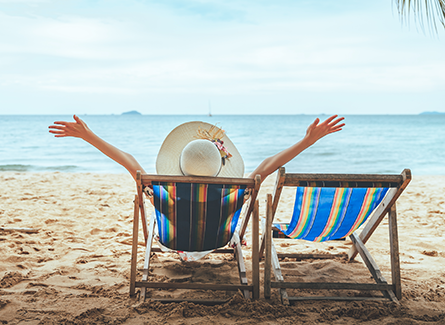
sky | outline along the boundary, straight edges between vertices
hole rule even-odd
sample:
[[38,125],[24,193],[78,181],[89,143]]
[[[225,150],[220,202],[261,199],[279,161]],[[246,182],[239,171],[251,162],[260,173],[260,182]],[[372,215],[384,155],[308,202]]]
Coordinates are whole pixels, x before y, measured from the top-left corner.
[[118,114],[132,110],[148,114],[239,114],[416,114],[426,111],[445,111],[445,29],[439,24],[436,32],[415,22],[413,18],[402,21],[392,0],[357,1],[259,0],[0,0],[0,114]]

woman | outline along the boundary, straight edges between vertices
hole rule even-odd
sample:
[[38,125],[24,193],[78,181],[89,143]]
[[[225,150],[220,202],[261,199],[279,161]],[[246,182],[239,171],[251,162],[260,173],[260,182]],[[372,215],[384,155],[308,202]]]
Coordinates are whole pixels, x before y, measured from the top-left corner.
[[[241,157],[236,148],[222,130],[210,124],[203,122],[188,122],[177,127],[166,137],[157,157],[156,167],[158,174],[208,176],[243,177],[244,167]],[[248,177],[252,178],[259,174],[262,180],[292,159],[326,135],[340,131],[345,124],[341,123],[345,118],[334,115],[320,123],[318,118],[308,127],[305,135],[301,140],[290,147],[264,160]],[[57,121],[49,127],[51,133],[55,134],[55,137],[76,137],[84,140],[127,169],[135,179],[138,170],[145,174],[144,169],[133,156],[113,146],[96,135],[78,116],[73,115],[75,122]]]

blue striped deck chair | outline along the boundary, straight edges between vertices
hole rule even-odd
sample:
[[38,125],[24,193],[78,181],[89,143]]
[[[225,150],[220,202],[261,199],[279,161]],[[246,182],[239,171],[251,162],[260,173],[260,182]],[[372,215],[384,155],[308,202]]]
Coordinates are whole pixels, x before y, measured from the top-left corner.
[[[411,172],[407,168],[399,175],[345,174],[286,174],[284,168],[279,168],[273,196],[268,194],[267,201],[265,231],[261,240],[260,259],[265,248],[265,274],[264,293],[266,298],[271,298],[271,288],[278,288],[282,303],[287,304],[293,301],[304,300],[388,300],[397,302],[401,297],[401,286],[396,207],[396,201],[411,180]],[[278,259],[284,257],[294,258],[298,260],[343,257],[351,261],[359,254],[376,283],[298,282],[286,282],[283,277]],[[273,232],[280,233],[282,237],[318,242],[343,239],[349,236],[353,245],[347,254],[278,254],[274,246]],[[392,284],[388,284],[365,245],[368,240],[388,213]],[[294,211],[287,224],[273,223],[283,187],[295,187]],[[368,294],[350,296],[340,295],[332,297],[320,296],[309,296],[289,297],[286,289],[344,290],[364,291]],[[371,296],[371,291],[381,291],[383,295]],[[364,224],[359,235],[355,231]],[[273,271],[275,281],[270,277]]]
[[[167,289],[181,289],[241,291],[247,300],[252,292],[252,299],[259,299],[259,223],[258,204],[256,199],[260,184],[260,176],[254,179],[246,178],[200,177],[151,175],[137,173],[137,193],[134,203],[133,238],[130,280],[130,295],[135,296],[136,288],[140,288],[140,299],[145,300],[146,288]],[[153,252],[162,253],[161,247],[153,247],[155,225],[157,225],[159,241],[162,246],[174,251],[197,252],[212,251],[216,253],[232,253],[237,261],[240,280],[240,285],[226,283],[164,282],[154,282],[149,279],[150,259]],[[251,215],[253,215],[252,238],[252,284],[248,284],[245,265],[242,254],[241,243]],[[146,246],[142,280],[136,282],[137,268],[137,257],[139,222],[140,217]],[[228,300],[155,299],[158,301],[167,302],[186,301],[207,304],[220,304]],[[144,203],[144,195],[148,196],[155,211],[147,224],[146,210]],[[241,210],[246,211],[245,215],[241,216]]]

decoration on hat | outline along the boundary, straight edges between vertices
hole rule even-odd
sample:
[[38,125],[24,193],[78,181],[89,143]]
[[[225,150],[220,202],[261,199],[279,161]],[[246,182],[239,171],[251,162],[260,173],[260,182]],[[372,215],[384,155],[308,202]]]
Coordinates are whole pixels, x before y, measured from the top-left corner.
[[208,140],[214,143],[215,145],[218,149],[221,155],[222,160],[222,164],[225,165],[225,159],[229,159],[233,156],[228,152],[227,148],[225,148],[224,143],[221,139],[225,136],[225,131],[219,128],[215,125],[212,125],[209,130],[204,130],[200,128],[197,131],[197,136],[195,136],[195,138]]

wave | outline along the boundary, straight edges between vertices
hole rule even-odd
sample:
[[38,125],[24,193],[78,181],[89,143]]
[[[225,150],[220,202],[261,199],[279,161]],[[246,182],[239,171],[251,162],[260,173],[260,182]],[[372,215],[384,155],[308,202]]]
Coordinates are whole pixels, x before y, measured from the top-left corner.
[[311,154],[315,156],[327,157],[332,156],[337,156],[340,154],[337,152],[312,152]]
[[70,172],[78,172],[80,168],[79,167],[74,165],[52,166],[41,166],[33,165],[11,164],[7,164],[5,165],[0,165],[0,171],[24,172],[29,172],[48,171],[55,172],[53,171]]

